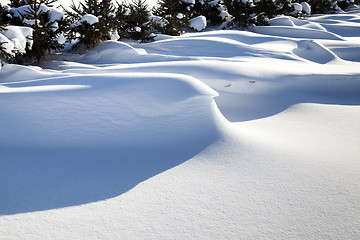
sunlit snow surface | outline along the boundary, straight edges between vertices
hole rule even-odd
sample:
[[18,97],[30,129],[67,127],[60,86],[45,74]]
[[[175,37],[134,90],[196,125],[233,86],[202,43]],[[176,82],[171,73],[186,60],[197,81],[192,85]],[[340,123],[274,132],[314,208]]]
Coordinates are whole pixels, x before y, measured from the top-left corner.
[[44,68],[26,66],[6,65],[0,72],[0,239],[358,239],[360,235],[360,33],[360,11],[353,11],[345,14],[313,16],[302,20],[285,17],[272,20],[272,26],[255,28],[254,32],[236,31],[216,31],[188,34],[178,37],[158,36],[155,42],[144,44],[108,41],[82,55],[65,55],[45,64]]

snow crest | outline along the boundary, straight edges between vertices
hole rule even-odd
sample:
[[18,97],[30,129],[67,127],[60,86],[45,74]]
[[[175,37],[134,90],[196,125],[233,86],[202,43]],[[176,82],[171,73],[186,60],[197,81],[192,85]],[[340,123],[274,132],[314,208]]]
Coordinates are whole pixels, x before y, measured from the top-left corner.
[[[204,84],[193,78],[180,75],[167,75],[155,74],[151,75],[137,74],[126,74],[117,76],[96,75],[61,78],[26,83],[8,84],[1,87],[0,92],[3,104],[0,108],[1,115],[0,119],[3,129],[0,140],[0,146],[31,146],[35,147],[56,146],[102,146],[110,144],[129,144],[133,142],[142,142],[150,144],[151,142],[168,141],[185,137],[185,131],[177,131],[178,126],[185,124],[192,131],[191,135],[205,131],[215,131],[203,127],[213,125],[212,107],[213,97],[218,94]],[[7,113],[17,104],[18,108],[18,121],[14,121]],[[24,126],[15,132],[16,126]],[[192,116],[193,111],[198,114]],[[163,122],[167,122],[166,127]]]

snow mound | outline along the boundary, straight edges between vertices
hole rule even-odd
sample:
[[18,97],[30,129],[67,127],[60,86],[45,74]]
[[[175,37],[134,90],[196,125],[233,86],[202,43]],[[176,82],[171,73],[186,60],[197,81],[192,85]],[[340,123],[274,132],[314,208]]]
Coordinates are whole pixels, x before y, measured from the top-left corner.
[[207,22],[206,17],[202,16],[197,16],[199,17],[196,17],[190,20],[190,27],[198,31],[201,31],[206,28],[207,24]]
[[[157,74],[124,74],[119,76],[101,75],[90,75],[68,77],[3,85],[0,90],[2,101],[0,121],[3,129],[0,139],[0,146],[54,146],[103,146],[109,144],[129,144],[134,141],[150,143],[156,139],[166,138],[166,140],[184,138],[189,132],[176,132],[176,124],[185,124],[195,132],[201,133],[203,128],[198,124],[211,125],[211,106],[216,92],[199,81],[193,78],[181,75]],[[173,121],[165,127],[161,125],[165,119]],[[201,119],[209,124],[199,122],[200,118],[206,116],[209,120]],[[13,114],[17,115],[17,121],[13,121]],[[197,112],[193,117],[191,112]]]
[[220,113],[213,99],[218,93],[194,78],[183,75],[167,74],[132,74],[90,75],[83,75],[0,85],[0,122],[1,126],[0,143],[0,150],[2,158],[0,173],[7,180],[1,181],[0,214],[7,214],[63,207],[102,200],[122,194],[140,182],[187,160],[204,149],[219,137],[220,129],[227,122]]
[[338,14],[320,15],[316,15],[308,17],[308,20],[314,23],[318,23],[328,31],[341,36],[346,37],[360,37],[360,20],[359,13],[346,13],[342,14]]
[[338,56],[331,51],[322,44],[315,41],[309,40],[303,40],[298,42],[298,47],[293,50],[293,53],[305,59],[318,63],[324,64],[332,61],[339,60],[340,60]]
[[339,40],[344,40],[338,35],[333,33],[315,29],[305,28],[294,27],[280,26],[257,26],[255,27],[254,28],[254,32],[262,34],[278,36],[293,38],[314,39]]
[[295,11],[300,12],[303,10],[302,5],[298,3],[293,3],[292,5],[295,10]]
[[243,56],[260,56],[258,55],[268,56],[270,55],[275,58],[284,58],[288,59],[288,57],[281,53],[280,55],[278,51],[269,49],[265,50],[261,48],[261,52],[259,48],[250,44],[246,44],[240,41],[228,38],[215,35],[207,35],[195,37],[188,36],[177,38],[169,39],[148,44],[146,47],[146,51],[150,54],[151,53],[161,54],[168,53],[171,51],[171,55],[180,56],[207,57],[217,58],[215,57],[227,58]]
[[100,44],[83,55],[80,61],[87,63],[108,63],[121,62],[126,63],[131,62],[133,58],[145,53],[142,51],[138,50],[126,43],[112,40],[108,41],[100,43]]
[[311,13],[311,6],[306,2],[302,2],[301,1],[302,9],[306,14],[310,15]]
[[52,77],[57,74],[54,72],[42,71],[41,67],[33,66],[26,66],[20,65],[6,64],[8,65],[4,65],[0,72],[0,83],[5,83],[19,81],[39,79],[50,77]]
[[311,29],[326,31],[326,30],[321,24],[312,22],[305,20],[298,19],[290,16],[279,16],[269,20],[269,24],[272,26],[284,26],[297,27],[301,27]]

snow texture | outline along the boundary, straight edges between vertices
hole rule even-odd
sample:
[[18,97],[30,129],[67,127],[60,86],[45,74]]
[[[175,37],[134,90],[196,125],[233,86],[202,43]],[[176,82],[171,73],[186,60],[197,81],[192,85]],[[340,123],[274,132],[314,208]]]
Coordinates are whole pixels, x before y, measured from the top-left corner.
[[31,49],[33,42],[31,39],[33,33],[33,29],[28,27],[10,26],[6,26],[5,30],[1,31],[0,36],[1,39],[0,42],[4,41],[3,48],[4,46],[6,52],[11,55],[15,55],[13,51],[17,51],[21,53],[25,53],[25,51],[27,44]]
[[59,21],[63,19],[64,18],[64,14],[63,12],[58,10],[55,8],[49,8],[49,14],[50,22],[57,21]]
[[182,0],[182,2],[193,5],[195,4],[195,0]]
[[293,3],[292,5],[295,10],[295,11],[300,12],[303,10],[302,5],[302,4],[297,3]]
[[83,23],[87,23],[91,25],[98,23],[99,21],[98,17],[95,16],[91,14],[85,14],[85,16],[84,14],[80,20],[79,20],[78,24]]
[[357,240],[360,235],[360,133],[360,43],[360,10],[353,10],[347,13],[310,16],[300,20],[289,17],[281,17],[271,20],[271,26],[255,27],[254,32],[226,30],[184,34],[178,37],[158,35],[154,42],[142,44],[131,42],[107,41],[81,55],[64,54],[56,60],[45,62],[42,67],[6,64],[0,72],[0,239],[251,239],[344,239]]
[[[28,11],[29,13],[31,10],[31,6],[29,5],[25,5],[17,8],[11,8],[10,11],[16,17],[21,17],[21,15],[26,15]],[[39,7],[38,12],[39,13],[45,13],[49,11],[49,8],[44,4],[40,4],[40,6],[36,5]]]
[[200,16],[196,17],[190,20],[190,27],[198,31],[201,31],[206,28],[207,24],[206,17],[204,16]]
[[307,14],[310,15],[311,13],[311,6],[306,2],[301,2],[302,10],[303,11]]

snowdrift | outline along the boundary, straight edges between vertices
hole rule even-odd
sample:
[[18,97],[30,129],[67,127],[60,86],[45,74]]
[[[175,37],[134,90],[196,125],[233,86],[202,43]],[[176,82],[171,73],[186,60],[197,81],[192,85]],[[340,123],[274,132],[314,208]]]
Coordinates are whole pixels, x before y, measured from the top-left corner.
[[191,77],[182,75],[156,74],[113,74],[111,75],[83,75],[25,82],[5,84],[0,87],[1,111],[0,121],[2,125],[0,141],[0,150],[2,154],[2,167],[0,171],[3,180],[0,185],[1,193],[1,214],[7,214],[63,207],[101,200],[119,195],[146,179],[169,168],[177,165],[195,155],[219,137],[221,127],[226,122],[218,111],[213,99],[218,94],[206,85]]

